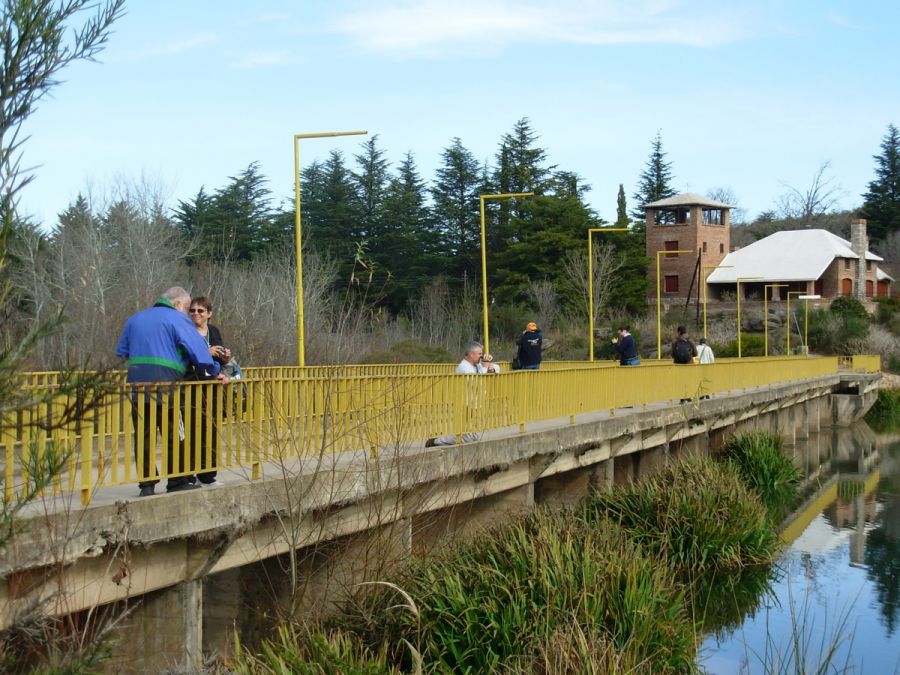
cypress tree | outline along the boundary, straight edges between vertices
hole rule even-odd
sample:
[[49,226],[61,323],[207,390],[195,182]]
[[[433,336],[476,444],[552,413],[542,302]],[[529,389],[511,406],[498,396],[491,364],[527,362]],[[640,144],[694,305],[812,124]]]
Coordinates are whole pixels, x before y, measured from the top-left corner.
[[626,199],[623,184],[620,183],[617,198],[617,216],[615,224],[616,227],[626,227],[629,225],[630,221],[627,214]]

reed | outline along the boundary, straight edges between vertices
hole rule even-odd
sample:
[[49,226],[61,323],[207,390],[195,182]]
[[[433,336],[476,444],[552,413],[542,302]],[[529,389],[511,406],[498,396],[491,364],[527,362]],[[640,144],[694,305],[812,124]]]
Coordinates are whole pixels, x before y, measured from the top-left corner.
[[[698,633],[685,608],[683,594],[667,567],[649,558],[611,521],[591,526],[574,512],[552,513],[540,510],[519,521],[491,531],[466,544],[454,546],[440,555],[414,564],[400,585],[414,598],[420,614],[417,622],[407,613],[388,612],[389,595],[383,590],[370,597],[364,624],[355,625],[371,644],[418,639],[426,672],[608,672],[611,663],[624,672],[686,673],[693,672]],[[579,664],[575,670],[557,669],[564,663]]]
[[747,487],[733,465],[695,458],[674,465],[647,480],[596,493],[586,503],[583,516],[590,522],[597,522],[606,517],[620,524],[630,537],[641,545],[654,557],[662,558],[669,562],[683,579],[710,572],[730,570],[771,562],[778,548],[775,530],[758,498]]
[[724,459],[733,466],[747,485],[759,496],[773,520],[779,521],[794,504],[800,479],[800,472],[784,453],[781,438],[767,432],[751,432],[728,438],[722,451]]
[[226,672],[244,675],[283,675],[288,673],[299,675],[399,675],[400,671],[389,664],[385,650],[374,652],[363,647],[355,636],[341,631],[318,630],[314,627],[286,623],[278,627],[273,639],[263,641],[257,653],[251,653],[236,639],[233,657]]

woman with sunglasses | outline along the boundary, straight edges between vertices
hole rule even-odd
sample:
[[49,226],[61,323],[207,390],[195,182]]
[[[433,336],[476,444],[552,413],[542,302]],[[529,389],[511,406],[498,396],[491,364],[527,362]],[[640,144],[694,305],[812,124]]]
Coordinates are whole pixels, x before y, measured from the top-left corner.
[[[196,396],[189,450],[193,466],[197,447],[194,440],[199,436],[200,471],[196,478],[204,485],[214,486],[223,485],[217,478],[216,468],[217,462],[219,439],[217,427],[217,421],[220,408],[219,401],[220,394],[218,389],[213,394],[212,401],[207,403],[209,390],[204,386],[202,396]],[[232,357],[231,350],[225,347],[219,329],[209,323],[213,313],[213,308],[209,299],[203,295],[191,299],[189,315],[198,331],[205,340],[212,357],[224,366]],[[194,379],[201,380],[209,379],[206,373],[194,372]],[[211,423],[207,425],[207,413],[209,414]],[[208,427],[212,437],[207,436]]]

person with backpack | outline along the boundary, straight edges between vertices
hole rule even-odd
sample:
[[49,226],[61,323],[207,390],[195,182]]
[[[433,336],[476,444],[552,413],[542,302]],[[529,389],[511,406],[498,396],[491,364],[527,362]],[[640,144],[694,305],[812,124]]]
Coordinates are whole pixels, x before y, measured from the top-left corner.
[[689,339],[685,326],[678,326],[677,331],[677,338],[672,344],[671,351],[673,362],[677,364],[692,364],[694,359],[697,355],[697,350],[695,344]]

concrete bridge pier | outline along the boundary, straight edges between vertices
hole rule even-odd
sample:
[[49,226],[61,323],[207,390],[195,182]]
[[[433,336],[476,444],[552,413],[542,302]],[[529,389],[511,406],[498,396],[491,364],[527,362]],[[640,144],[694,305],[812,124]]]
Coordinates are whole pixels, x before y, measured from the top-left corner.
[[146,594],[128,618],[121,633],[121,660],[111,665],[126,672],[152,672],[165,671],[177,673],[196,673],[202,670],[203,656],[202,631],[203,617],[203,581],[197,579],[181,583],[173,587]]

